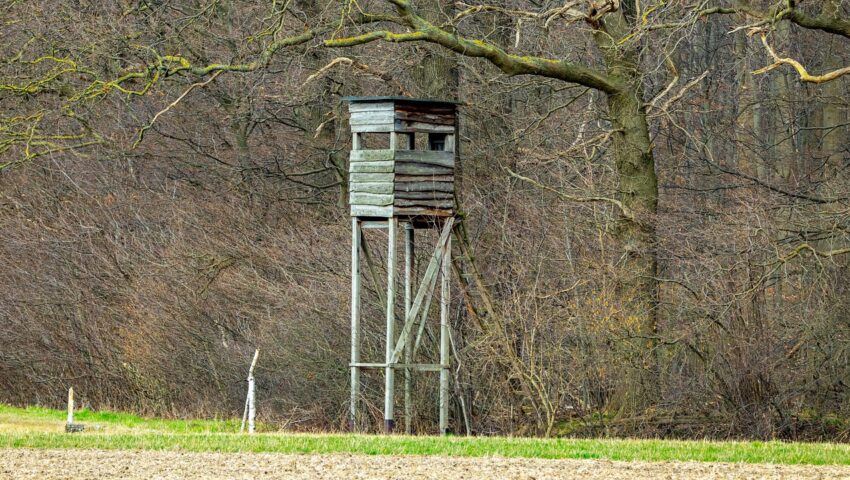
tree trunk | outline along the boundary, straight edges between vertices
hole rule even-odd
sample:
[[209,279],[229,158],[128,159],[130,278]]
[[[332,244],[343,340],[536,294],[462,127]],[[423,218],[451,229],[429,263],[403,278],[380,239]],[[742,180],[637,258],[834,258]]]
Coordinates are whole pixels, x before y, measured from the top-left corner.
[[631,28],[624,12],[619,10],[608,15],[593,37],[604,53],[608,74],[623,80],[627,86],[618,93],[608,95],[608,107],[614,132],[612,136],[614,160],[619,179],[619,200],[634,216],[622,215],[615,233],[623,248],[620,266],[624,273],[618,289],[618,300],[623,303],[623,319],[628,332],[624,347],[630,363],[620,390],[615,396],[612,406],[624,415],[636,413],[655,403],[659,390],[658,362],[655,357],[657,348],[657,314],[658,294],[655,217],[657,212],[658,188],[646,111],[641,73],[636,47],[624,47],[617,42],[630,33]]

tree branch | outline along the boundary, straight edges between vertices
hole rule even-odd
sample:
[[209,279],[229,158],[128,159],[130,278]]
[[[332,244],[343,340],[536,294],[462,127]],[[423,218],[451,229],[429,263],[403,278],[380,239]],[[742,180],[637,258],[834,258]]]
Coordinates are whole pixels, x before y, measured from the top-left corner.
[[400,33],[383,30],[370,32],[352,37],[338,38],[324,41],[324,45],[333,48],[355,46],[379,40],[391,42],[423,41],[437,44],[462,55],[475,58],[485,58],[507,75],[537,75],[579,84],[611,94],[617,93],[624,88],[623,82],[616,78],[590,68],[563,60],[556,60],[533,56],[521,56],[510,54],[497,46],[478,39],[470,39],[447,31],[429,22],[417,14],[408,0],[386,0],[396,6],[400,19],[413,31]]
[[801,81],[811,83],[819,84],[834,80],[842,76],[850,73],[850,66],[839,69],[820,75],[811,75],[801,63],[791,58],[785,58],[779,57],[766,40],[766,35],[763,31],[761,34],[761,41],[774,61],[772,64],[752,72],[755,75],[763,74],[775,69],[783,65],[791,65],[798,73]]
[[602,202],[609,203],[617,207],[623,216],[627,219],[634,222],[636,218],[633,212],[628,207],[618,200],[606,197],[597,196],[585,197],[574,196],[542,184],[534,180],[516,173],[509,168],[505,168],[509,175],[520,180],[531,184],[536,187],[547,191],[553,193],[563,199],[580,203],[595,202]]

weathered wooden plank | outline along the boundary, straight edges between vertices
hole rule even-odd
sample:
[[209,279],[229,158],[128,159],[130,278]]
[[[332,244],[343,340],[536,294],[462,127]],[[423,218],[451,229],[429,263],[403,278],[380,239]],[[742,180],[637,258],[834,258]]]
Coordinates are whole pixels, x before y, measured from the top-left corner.
[[422,207],[443,208],[448,209],[454,206],[453,200],[409,200],[396,198],[393,203],[395,207]]
[[447,113],[415,112],[399,110],[396,110],[395,115],[397,119],[415,122],[420,122],[444,125],[455,125],[455,115]]
[[435,165],[454,168],[455,161],[453,152],[445,151],[433,151],[411,150],[399,150],[395,152],[395,161],[401,161],[412,162]]
[[418,192],[412,192],[396,191],[394,195],[396,199],[417,200],[450,200],[454,198],[454,194],[449,192],[422,191]]
[[392,161],[394,157],[394,152],[389,149],[378,149],[374,150],[352,150],[350,153],[350,161],[355,162]]
[[395,115],[393,111],[368,111],[364,112],[352,112],[350,119],[350,125],[364,125],[379,124],[392,123],[395,119]]
[[421,182],[454,182],[454,175],[402,175],[397,173],[395,176],[395,184]]
[[395,128],[395,123],[385,123],[387,124],[361,125],[351,125],[351,131],[358,133],[385,133],[393,131]]
[[456,148],[455,147],[455,135],[453,134],[447,134],[445,140],[445,151],[446,151],[454,153]]
[[349,111],[353,113],[355,112],[378,111],[394,111],[394,102],[390,101],[385,101],[387,102],[353,103],[349,104]]
[[393,206],[380,206],[358,205],[351,205],[351,216],[360,217],[381,217],[385,218],[393,216]]
[[432,104],[424,105],[419,103],[399,101],[395,101],[395,110],[399,112],[406,112],[413,113],[417,112],[426,113],[430,113],[448,115],[454,115],[457,109],[456,105],[438,105]]
[[419,122],[400,120],[395,120],[395,130],[398,132],[418,132],[441,133],[455,133],[455,126],[451,125],[439,125]]
[[353,183],[393,183],[394,174],[390,173],[349,173],[349,181]]
[[446,167],[420,163],[404,162],[397,162],[395,164],[395,173],[403,175],[444,175],[453,173],[454,169]]
[[377,161],[375,162],[353,162],[350,164],[349,171],[353,173],[389,173],[393,172],[394,166],[394,161]]
[[355,192],[351,192],[349,198],[349,203],[352,205],[360,205],[383,206],[391,205],[393,203],[394,195],[392,194],[378,194]]
[[406,182],[400,183],[397,177],[394,187],[395,192],[447,192],[449,193],[454,192],[454,183],[450,182],[436,182],[432,181]]
[[420,216],[433,217],[450,217],[454,216],[453,210],[448,208],[445,209],[428,207],[401,207],[395,206],[393,210],[393,215],[402,217],[405,216],[416,217]]
[[389,182],[380,183],[376,182],[377,183],[349,183],[349,192],[371,193],[376,194],[389,194],[393,193],[393,184]]

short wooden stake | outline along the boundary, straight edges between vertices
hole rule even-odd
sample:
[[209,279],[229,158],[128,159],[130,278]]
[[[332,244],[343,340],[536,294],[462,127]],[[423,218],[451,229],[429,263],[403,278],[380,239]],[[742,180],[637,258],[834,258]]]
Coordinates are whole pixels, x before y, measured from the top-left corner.
[[74,423],[74,392],[73,387],[70,387],[68,393],[68,399],[67,422],[64,430],[68,433],[82,432],[84,429],[84,425],[76,423]]
[[253,373],[258,359],[259,350],[256,348],[249,370],[248,379],[248,389],[240,432],[244,432],[247,420],[248,430],[251,434],[255,432],[255,415],[256,411],[255,406],[255,381]]
[[67,424],[70,425],[74,423],[74,392],[73,387],[70,387],[68,392],[67,411]]

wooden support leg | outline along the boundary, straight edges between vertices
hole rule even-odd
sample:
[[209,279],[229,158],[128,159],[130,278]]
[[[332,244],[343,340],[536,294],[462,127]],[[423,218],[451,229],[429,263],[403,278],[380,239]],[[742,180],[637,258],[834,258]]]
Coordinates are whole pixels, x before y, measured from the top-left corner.
[[[405,290],[404,294],[405,302],[405,319],[409,319],[412,305],[413,277],[415,263],[414,254],[414,230],[412,222],[405,224],[405,270],[404,274]],[[404,381],[404,404],[405,426],[405,434],[412,434],[412,418],[413,414],[412,395],[412,371],[406,367]],[[404,350],[404,363],[409,365],[413,363],[413,344],[412,339],[413,333],[412,329],[407,329],[407,337]]]
[[451,236],[447,236],[443,249],[440,308],[440,361],[441,365],[439,387],[439,425],[441,435],[445,435],[448,430],[449,398],[449,320],[450,292],[451,256]]
[[358,422],[358,406],[360,391],[360,367],[355,365],[360,363],[360,316],[361,296],[360,282],[361,278],[360,267],[361,224],[357,218],[352,218],[352,258],[351,271],[352,275],[351,306],[351,368],[350,372],[351,380],[349,428],[353,431],[357,431],[359,427]]
[[395,336],[394,332],[395,320],[394,316],[395,296],[396,243],[396,235],[398,223],[398,219],[394,217],[389,219],[388,234],[387,277],[386,322],[386,354],[385,383],[385,403],[384,407],[385,433],[392,433],[394,429],[394,370],[392,358],[395,347]]

